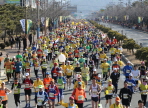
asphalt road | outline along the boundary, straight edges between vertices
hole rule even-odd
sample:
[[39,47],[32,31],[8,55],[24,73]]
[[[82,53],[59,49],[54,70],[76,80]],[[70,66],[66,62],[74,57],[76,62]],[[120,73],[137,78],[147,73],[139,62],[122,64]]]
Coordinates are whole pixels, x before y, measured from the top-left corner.
[[[143,47],[148,47],[148,33],[142,31],[129,28],[125,27],[124,28],[120,25],[117,25],[110,23],[98,22],[102,25],[105,25],[106,27],[113,28],[111,29],[119,32],[124,35],[125,35],[129,38],[133,38],[140,46],[140,43],[142,43]],[[123,33],[122,31],[123,29]]]
[[[137,105],[138,100],[141,99],[140,93],[139,92],[135,92],[137,93],[133,95],[132,103],[130,104],[133,105],[129,108],[135,108]],[[88,101],[84,102],[84,108],[92,108],[91,103],[91,98],[88,93],[89,86],[86,88],[86,92]],[[14,102],[13,91],[12,93],[8,95],[9,99],[8,104],[8,108],[14,108],[16,107]],[[21,93],[21,97],[20,98],[22,106],[21,104],[20,108],[24,108],[25,106],[25,99],[23,87],[22,85]],[[69,97],[71,96],[72,90],[68,91],[70,90],[65,90],[64,93],[64,102],[69,102]],[[123,83],[125,79],[123,75],[120,76],[119,85],[118,83],[119,87],[118,92],[119,94],[119,90],[123,87]],[[104,108],[105,104],[105,96],[102,90],[101,97],[101,103],[103,107]],[[31,100],[31,108],[35,108],[34,95],[34,93],[32,93]],[[33,66],[32,69],[31,75],[33,80],[35,80],[35,77],[33,71]],[[6,85],[10,90],[12,82],[12,81],[12,79],[10,84],[6,83]],[[65,108],[62,106],[57,106],[54,108]],[[101,71],[101,69],[97,69],[97,72],[100,73]],[[40,75],[42,80],[41,70],[39,73],[39,77]],[[114,99],[113,97],[112,102],[115,102],[115,98]],[[91,81],[89,81],[89,85],[91,84]],[[148,108],[148,104],[147,102],[147,106]],[[48,71],[50,72],[49,68]],[[106,85],[105,83],[104,85]],[[32,91],[34,91],[33,89]],[[107,108],[109,108],[108,106]],[[72,86],[73,88],[73,85]]]

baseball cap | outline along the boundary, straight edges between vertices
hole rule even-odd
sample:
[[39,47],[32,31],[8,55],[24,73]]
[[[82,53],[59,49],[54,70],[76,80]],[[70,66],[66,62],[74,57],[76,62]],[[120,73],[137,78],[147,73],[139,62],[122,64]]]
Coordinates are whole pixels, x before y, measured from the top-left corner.
[[82,82],[78,82],[79,85],[82,85]]
[[4,80],[2,83],[3,84],[5,84]]
[[93,69],[93,71],[96,71],[96,69]]
[[130,72],[129,76],[133,76]]
[[108,82],[112,82],[111,78],[110,80],[109,78]]
[[38,88],[43,88],[43,85],[39,85]]
[[113,70],[117,70],[117,68],[113,68]]
[[69,100],[74,100],[74,98],[75,97],[71,96],[70,95]]
[[49,72],[46,72],[46,75],[49,75]]
[[99,77],[101,78],[101,75],[99,73],[98,76]]
[[129,63],[130,63],[130,61],[126,62]]
[[78,75],[78,78],[81,78],[81,75]]
[[62,71],[57,72],[60,73],[62,73]]
[[27,73],[24,75],[29,76],[29,73]]
[[121,101],[119,97],[117,97],[116,96],[115,101],[120,102]]

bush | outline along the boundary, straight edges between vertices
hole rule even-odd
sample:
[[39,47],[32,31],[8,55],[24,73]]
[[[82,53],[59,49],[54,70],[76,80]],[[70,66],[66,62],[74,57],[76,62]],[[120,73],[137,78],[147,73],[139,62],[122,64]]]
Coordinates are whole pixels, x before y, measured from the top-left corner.
[[4,43],[0,43],[1,50],[2,49],[6,48],[5,47],[5,44]]
[[143,47],[139,49],[138,49],[135,54],[136,58],[140,60],[144,60],[142,61],[147,60],[148,60],[148,47]]
[[10,42],[8,41],[6,41],[5,44],[6,46],[10,46]]

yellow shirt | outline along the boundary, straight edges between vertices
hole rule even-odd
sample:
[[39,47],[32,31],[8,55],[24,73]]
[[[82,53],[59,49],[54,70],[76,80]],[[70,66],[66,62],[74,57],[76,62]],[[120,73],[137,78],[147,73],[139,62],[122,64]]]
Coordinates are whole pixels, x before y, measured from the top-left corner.
[[72,65],[67,65],[66,68],[66,74],[67,76],[71,76],[73,72],[74,69]]
[[98,48],[99,53],[101,50],[102,52],[102,48]]
[[[76,89],[78,86],[78,81],[76,81],[74,85],[74,89]],[[85,85],[84,81],[80,81],[82,82],[82,88],[85,89]]]
[[79,108],[78,107],[76,104],[72,104],[71,106],[69,103],[65,103],[62,101],[60,101],[60,104],[65,107],[68,108],[69,106],[70,105],[71,107],[76,106],[75,108]]
[[104,59],[107,58],[106,54],[104,53],[105,54],[100,54],[100,59]]
[[64,73],[66,73],[66,65],[61,65],[60,67],[62,68]]
[[120,54],[122,52],[118,49],[116,49],[115,52],[116,53]]
[[124,63],[121,61],[117,61],[117,63],[120,67],[124,66]]
[[68,44],[66,47],[65,45],[66,52],[68,52],[70,47]]
[[109,107],[112,108],[123,108],[123,105],[122,104],[116,105],[117,104],[113,104]]
[[110,65],[108,64],[110,63],[102,63],[100,67],[101,67],[103,72],[108,72],[108,69]]
[[34,85],[33,85],[35,88],[39,86],[39,85],[43,85],[44,87],[43,81],[39,80],[40,81],[35,80],[37,81],[34,81]]
[[111,54],[115,54],[116,49],[114,48],[110,48],[110,50],[109,50]]

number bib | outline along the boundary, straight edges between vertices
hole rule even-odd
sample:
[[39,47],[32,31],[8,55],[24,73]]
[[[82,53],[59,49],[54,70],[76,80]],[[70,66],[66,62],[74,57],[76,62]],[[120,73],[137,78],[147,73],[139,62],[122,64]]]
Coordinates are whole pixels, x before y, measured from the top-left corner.
[[25,88],[30,88],[29,84],[25,84]]
[[7,73],[11,72],[11,69],[7,69],[6,72],[9,72]]
[[83,101],[83,95],[79,95],[81,96],[78,96],[78,101]]
[[112,90],[108,90],[108,94],[109,93],[108,95],[110,95],[114,94],[112,92]]
[[14,90],[14,93],[18,93],[18,89],[16,87]]
[[38,70],[39,68],[40,67],[35,67],[35,70]]
[[130,70],[126,70],[126,73],[130,73]]
[[143,90],[142,93],[143,95],[147,95],[147,90]]
[[54,97],[54,93],[49,93],[49,97]]
[[140,75],[142,76],[140,77],[144,79],[146,76],[144,75]]
[[128,82],[128,86],[132,86],[132,83],[130,82]]
[[123,94],[123,98],[126,99],[128,99],[128,94]]

